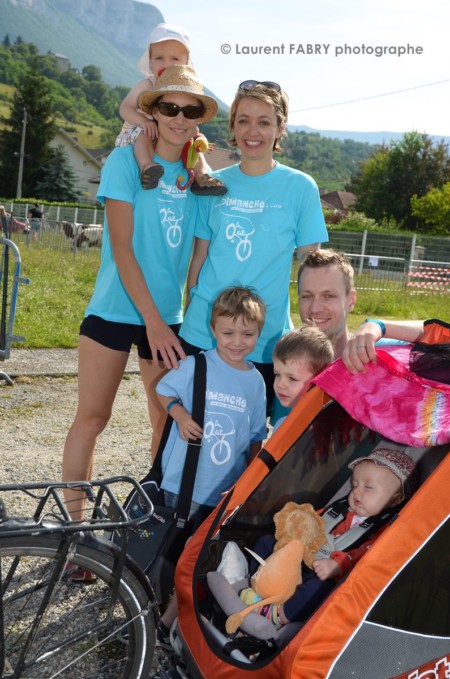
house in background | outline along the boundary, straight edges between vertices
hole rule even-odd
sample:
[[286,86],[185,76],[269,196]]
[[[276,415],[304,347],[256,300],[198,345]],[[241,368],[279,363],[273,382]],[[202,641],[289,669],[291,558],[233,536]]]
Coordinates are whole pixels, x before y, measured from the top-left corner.
[[227,148],[221,148],[214,145],[205,155],[205,159],[213,171],[225,168],[240,162],[240,154],[238,150]]
[[324,208],[337,211],[345,217],[357,199],[354,193],[342,191],[333,191],[331,192],[321,192],[320,197],[322,205]]
[[102,157],[94,154],[85,148],[73,137],[64,130],[60,128],[51,142],[50,146],[55,147],[62,146],[66,153],[70,166],[77,178],[76,189],[78,190],[83,201],[95,202],[96,198],[97,186],[92,183],[92,179],[99,175],[102,165]]
[[49,51],[48,54],[52,56],[57,62],[59,66],[61,73],[66,72],[69,70],[70,66],[70,62],[69,57],[60,53],[55,52],[53,51]]

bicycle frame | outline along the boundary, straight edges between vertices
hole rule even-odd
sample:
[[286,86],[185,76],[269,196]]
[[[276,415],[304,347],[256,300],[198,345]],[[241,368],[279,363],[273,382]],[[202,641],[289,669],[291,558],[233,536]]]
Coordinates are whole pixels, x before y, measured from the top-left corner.
[[[4,676],[6,670],[11,677],[20,677],[26,663],[27,655],[35,639],[44,616],[67,565],[76,550],[76,545],[85,544],[92,548],[107,549],[114,560],[113,576],[106,616],[95,626],[71,635],[65,643],[60,641],[35,657],[34,664],[51,659],[66,647],[90,637],[97,632],[106,630],[111,620],[118,596],[124,565],[127,560],[127,529],[147,520],[153,511],[153,505],[139,484],[129,477],[116,477],[102,481],[42,484],[8,485],[0,486],[0,539],[7,537],[56,535],[60,536],[58,555],[49,579],[29,588],[30,593],[43,589],[44,593],[31,625],[24,635],[24,639],[13,669],[6,666],[8,662],[5,645],[4,608],[4,596],[16,572],[20,558],[15,556],[6,573],[2,573],[2,561],[0,557],[0,676]],[[142,505],[148,510],[138,518],[130,519],[112,488],[117,483],[132,485],[141,497]],[[20,517],[8,518],[1,495],[8,492],[24,494],[37,504],[31,519]],[[62,493],[66,489],[82,490],[86,495],[88,512],[83,522],[72,520]],[[113,531],[117,530],[124,534],[120,548],[110,542],[94,536],[93,531]],[[140,570],[141,581],[145,579],[149,602],[148,610],[157,611],[157,604],[149,582]],[[138,567],[133,563],[131,567],[134,572]],[[56,673],[64,672],[70,664]]]

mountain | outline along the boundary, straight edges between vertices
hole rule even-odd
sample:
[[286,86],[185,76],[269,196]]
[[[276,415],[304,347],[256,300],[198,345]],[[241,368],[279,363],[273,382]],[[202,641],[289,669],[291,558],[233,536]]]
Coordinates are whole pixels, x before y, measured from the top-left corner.
[[52,51],[63,54],[69,58],[72,67],[81,70],[85,65],[94,64],[100,68],[104,81],[111,85],[133,85],[141,76],[136,65],[139,57],[145,50],[150,32],[156,24],[165,20],[160,11],[153,5],[126,0],[2,0],[1,15],[2,39],[6,34],[13,43],[19,35],[24,41],[33,43],[38,47],[40,52]]
[[[349,139],[354,141],[372,144],[384,144],[388,145],[392,141],[397,141],[403,138],[404,132],[397,132],[381,131],[371,132],[324,130],[315,129],[308,126],[298,126],[288,125],[288,130],[292,132],[301,131],[308,133],[313,133],[318,134],[324,137],[344,140]],[[443,139],[446,143],[450,143],[450,137],[446,136],[428,135],[433,139],[438,142]]]
[[[1,18],[0,41],[6,36],[13,42],[20,36],[26,43],[34,43],[42,53],[51,51],[63,54],[69,58],[71,67],[80,70],[87,65],[95,65],[100,69],[104,81],[111,86],[120,85],[131,86],[144,76],[136,67],[140,57],[147,48],[149,36],[154,26],[165,20],[162,14],[154,5],[133,0],[1,0]],[[223,111],[229,107],[214,95]]]

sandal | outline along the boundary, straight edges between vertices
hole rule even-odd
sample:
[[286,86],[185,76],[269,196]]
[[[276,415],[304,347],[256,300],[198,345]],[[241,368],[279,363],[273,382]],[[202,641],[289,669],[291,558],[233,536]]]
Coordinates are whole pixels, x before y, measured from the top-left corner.
[[159,180],[164,173],[164,169],[161,164],[153,163],[151,164],[147,164],[140,172],[140,179],[142,187],[145,190],[153,189],[157,187]]
[[206,173],[196,178],[191,187],[191,190],[194,194],[202,196],[220,196],[227,193],[227,188],[220,180]]

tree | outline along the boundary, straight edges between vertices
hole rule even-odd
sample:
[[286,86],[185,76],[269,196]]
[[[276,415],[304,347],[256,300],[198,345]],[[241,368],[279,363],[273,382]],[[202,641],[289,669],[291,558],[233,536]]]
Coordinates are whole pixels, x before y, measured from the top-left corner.
[[437,235],[450,236],[450,181],[440,189],[433,189],[424,196],[419,198],[415,195],[411,199],[412,214],[420,218],[427,224],[433,225],[433,233]]
[[25,142],[25,153],[23,165],[22,195],[26,197],[37,196],[36,185],[44,177],[46,163],[49,157],[49,143],[54,136],[57,128],[52,118],[52,102],[49,96],[46,80],[41,75],[35,58],[28,70],[14,93],[10,118],[6,121],[7,127],[1,132],[2,158],[2,163],[0,167],[0,184],[4,195],[16,196],[16,191],[19,168],[19,158],[23,128],[24,108],[27,112],[27,118]]
[[411,208],[411,200],[414,195],[420,198],[434,188],[440,188],[450,180],[450,158],[448,146],[443,140],[437,144],[427,135],[416,131],[405,134],[399,142],[391,142],[390,147],[384,147],[362,164],[361,170],[352,180],[348,188],[358,197],[354,208],[379,221],[383,219],[394,219],[402,228],[414,230],[424,227],[424,222],[418,216],[413,214]]
[[87,80],[91,82],[103,82],[101,71],[97,66],[93,65],[86,65],[82,70],[82,76]]
[[36,183],[36,193],[41,200],[52,201],[60,201],[75,202],[79,200],[81,195],[76,186],[77,179],[70,165],[65,151],[62,145],[49,149],[49,154],[42,178]]

